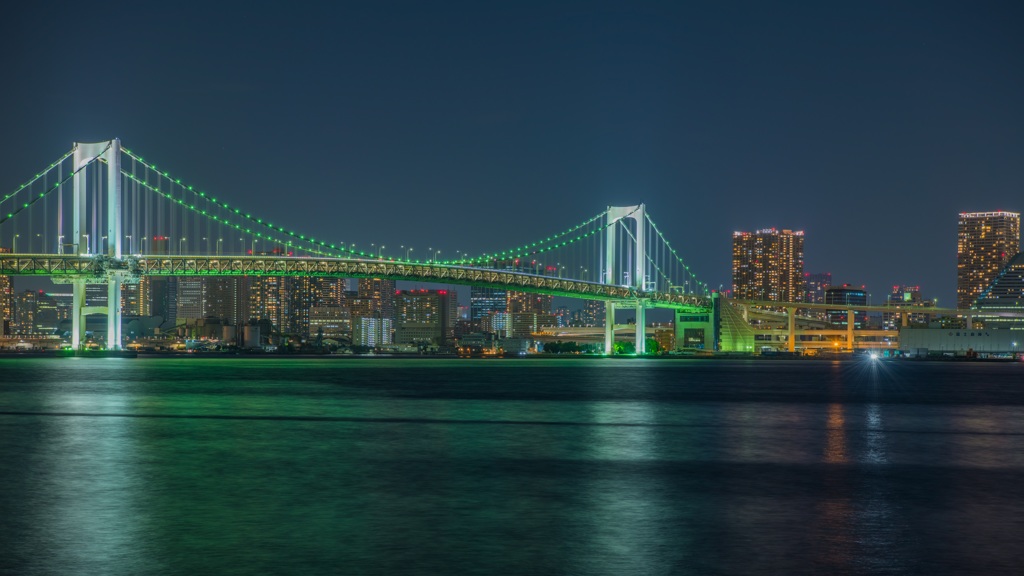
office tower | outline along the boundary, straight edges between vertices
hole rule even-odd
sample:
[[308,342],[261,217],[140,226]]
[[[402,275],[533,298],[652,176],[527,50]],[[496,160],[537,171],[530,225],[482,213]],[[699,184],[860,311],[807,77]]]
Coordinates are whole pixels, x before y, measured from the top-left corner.
[[804,302],[811,303],[824,303],[826,289],[832,286],[832,282],[831,273],[810,273],[804,272]]
[[771,228],[752,232],[733,232],[733,297],[740,299],[798,302],[804,298],[803,257],[804,232],[800,231],[778,230]]
[[1020,213],[996,211],[990,212],[960,213],[958,224],[957,263],[957,307],[961,309],[970,308],[979,296],[992,282],[996,276],[1012,257],[1020,251]]
[[[11,324],[13,321],[13,286],[10,277],[5,275],[0,275],[0,334],[8,336],[11,332]],[[5,253],[10,253],[10,249],[5,247],[0,247],[0,254]]]
[[204,317],[212,317],[220,319],[227,325],[236,325],[241,324],[249,319],[244,317],[242,296],[241,295],[242,279],[238,277],[210,277],[204,279],[203,290]]
[[495,313],[503,313],[507,311],[507,293],[505,289],[488,288],[473,286],[470,289],[470,321],[479,326],[483,318],[491,315]]
[[[165,324],[172,326],[176,323],[177,293],[177,277],[171,276],[145,276],[140,282],[140,300],[144,305],[140,311],[145,316],[158,316],[162,318]],[[170,239],[165,236],[152,236],[148,253],[154,256],[161,256],[169,254]]]
[[[847,284],[841,286],[828,288],[825,293],[825,304],[846,305],[858,305],[862,306],[867,304],[867,293],[863,287],[857,288]],[[838,306],[834,309],[827,309],[826,314],[829,322],[832,326],[845,328],[848,324],[848,308]],[[854,327],[859,329],[866,327],[867,315],[865,311],[854,311]]]
[[434,290],[402,290],[395,295],[395,344],[435,345],[443,343],[445,326],[448,322],[447,313],[447,292]]
[[176,321],[183,321],[193,323],[197,320],[205,317],[203,291],[205,278],[191,276],[177,278],[176,295]]

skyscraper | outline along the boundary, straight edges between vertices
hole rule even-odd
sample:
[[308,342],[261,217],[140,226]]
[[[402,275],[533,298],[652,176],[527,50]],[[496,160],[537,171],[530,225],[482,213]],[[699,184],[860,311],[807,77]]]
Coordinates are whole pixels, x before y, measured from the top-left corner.
[[1012,257],[1020,251],[1020,213],[996,211],[990,212],[960,213],[958,224],[957,263],[957,308],[964,309],[971,307],[982,292],[992,283],[996,276]]
[[832,282],[831,273],[808,273],[804,272],[804,302],[811,303],[824,303],[825,299],[825,291],[832,286]]
[[733,232],[733,297],[743,299],[798,302],[804,299],[803,256],[804,231],[778,230],[771,228],[752,232]]
[[[10,334],[11,326],[13,319],[13,289],[10,277],[5,275],[0,275],[0,334],[6,335]],[[4,247],[0,247],[0,253],[9,253],[11,249]]]

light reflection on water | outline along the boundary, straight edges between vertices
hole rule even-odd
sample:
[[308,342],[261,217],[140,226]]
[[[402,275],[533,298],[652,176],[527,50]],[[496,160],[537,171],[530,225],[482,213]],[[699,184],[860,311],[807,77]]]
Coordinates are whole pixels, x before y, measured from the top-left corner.
[[146,360],[76,361],[0,361],[0,516],[8,527],[0,532],[0,572],[23,574],[272,573],[444,574],[541,573],[620,574],[806,573],[867,574],[1014,573],[1024,501],[1024,415],[1019,366],[760,362],[487,362]]

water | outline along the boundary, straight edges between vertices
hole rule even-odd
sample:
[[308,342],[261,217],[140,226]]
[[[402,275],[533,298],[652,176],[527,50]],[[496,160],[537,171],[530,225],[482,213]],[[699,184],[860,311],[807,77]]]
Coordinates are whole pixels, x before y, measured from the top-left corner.
[[307,360],[186,358],[182,359],[0,359],[0,574],[1016,574],[1024,561],[1024,364],[788,361],[484,360]]

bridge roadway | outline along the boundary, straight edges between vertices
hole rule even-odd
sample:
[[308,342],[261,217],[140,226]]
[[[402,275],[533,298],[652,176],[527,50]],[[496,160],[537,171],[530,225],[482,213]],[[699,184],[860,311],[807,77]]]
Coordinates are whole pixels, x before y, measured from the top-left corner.
[[89,283],[107,283],[111,274],[122,274],[129,278],[145,276],[295,276],[361,278],[381,278],[409,281],[476,286],[548,294],[558,296],[626,303],[644,302],[645,307],[659,307],[698,312],[711,310],[712,303],[709,297],[652,291],[643,291],[630,287],[485,268],[454,266],[426,263],[411,263],[374,259],[355,259],[312,257],[241,256],[194,256],[132,255],[117,259],[102,255],[6,254],[0,254],[0,275],[37,276],[84,280]]

